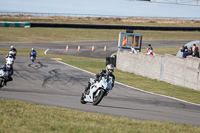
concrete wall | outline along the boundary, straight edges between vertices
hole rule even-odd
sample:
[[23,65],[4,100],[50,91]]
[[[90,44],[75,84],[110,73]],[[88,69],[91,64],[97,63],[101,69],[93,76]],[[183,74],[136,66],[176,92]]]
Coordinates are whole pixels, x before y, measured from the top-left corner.
[[188,58],[182,58],[167,54],[163,56],[157,54],[156,56],[150,56],[146,55],[143,53],[133,54],[129,52],[125,51],[121,52],[117,52],[117,58],[116,67],[120,70],[132,73],[146,77],[163,81],[176,85],[193,89],[198,90],[200,91],[200,79],[199,75],[200,69],[200,58],[186,57]]

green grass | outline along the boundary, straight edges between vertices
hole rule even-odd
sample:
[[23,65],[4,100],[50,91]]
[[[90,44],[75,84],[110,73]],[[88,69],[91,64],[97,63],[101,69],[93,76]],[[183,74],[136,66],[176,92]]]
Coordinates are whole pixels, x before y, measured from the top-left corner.
[[[0,27],[0,42],[60,42],[81,41],[116,41],[118,40],[119,32],[127,32],[124,30],[118,30],[90,29],[82,29],[62,28],[14,28]],[[143,35],[143,40],[199,40],[200,32],[193,32],[173,31],[167,31],[169,32],[161,31],[149,31],[135,30],[134,33],[139,33]]]
[[90,113],[68,109],[59,108],[46,106],[42,106],[35,104],[23,103],[18,101],[10,100],[6,100],[0,99],[0,132],[3,133],[54,133],[52,132],[61,133],[199,133],[200,127],[196,127],[184,124],[176,124],[169,122],[148,121],[144,121],[125,118],[119,117],[114,117],[109,115],[105,115]]

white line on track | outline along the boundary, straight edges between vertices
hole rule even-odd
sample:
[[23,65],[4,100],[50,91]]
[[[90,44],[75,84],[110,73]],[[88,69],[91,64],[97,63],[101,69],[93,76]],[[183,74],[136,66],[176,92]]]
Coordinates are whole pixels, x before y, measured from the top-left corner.
[[49,48],[46,50],[45,50],[44,54],[47,55],[47,53],[49,49]]
[[[200,106],[200,104],[198,104],[190,102],[176,98],[164,95],[154,93],[142,90],[138,88],[135,88],[131,86],[125,84],[115,81],[115,83],[116,83],[123,86],[128,87],[132,89],[140,91],[146,93],[150,94],[164,97],[175,100],[183,102],[190,104],[191,104],[195,105]],[[60,63],[71,67],[82,71],[90,74],[95,75],[94,73],[90,72],[80,68],[73,66],[63,62],[56,60],[56,61]]]

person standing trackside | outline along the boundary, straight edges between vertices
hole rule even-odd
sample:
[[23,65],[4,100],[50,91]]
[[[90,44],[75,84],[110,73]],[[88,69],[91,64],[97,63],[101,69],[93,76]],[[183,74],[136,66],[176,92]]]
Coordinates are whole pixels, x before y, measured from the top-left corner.
[[151,45],[152,44],[148,44],[147,48],[151,49],[153,52],[153,49]]
[[190,53],[186,45],[185,47],[184,44],[180,49],[181,52],[183,52],[183,58],[187,58],[185,57],[191,54]]
[[127,42],[127,40],[125,36],[122,42],[122,46],[126,46]]
[[195,45],[197,44],[193,44],[192,51],[192,56],[195,57],[199,57],[199,48]]
[[153,49],[150,43],[149,45],[148,43],[147,47],[147,51],[146,55],[150,55],[155,56],[155,52],[154,54]]

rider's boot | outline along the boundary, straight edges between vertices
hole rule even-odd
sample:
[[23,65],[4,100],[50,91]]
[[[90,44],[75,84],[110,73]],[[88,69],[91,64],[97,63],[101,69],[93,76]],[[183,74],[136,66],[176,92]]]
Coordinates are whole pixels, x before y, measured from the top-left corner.
[[85,93],[84,91],[85,94],[89,94],[89,91],[88,91],[91,85],[90,81],[89,83],[88,81],[88,85],[85,89]]
[[0,86],[3,87],[4,85],[4,81],[1,81]]
[[4,85],[7,86],[7,81],[6,82],[5,80]]

